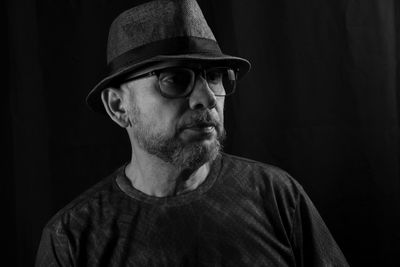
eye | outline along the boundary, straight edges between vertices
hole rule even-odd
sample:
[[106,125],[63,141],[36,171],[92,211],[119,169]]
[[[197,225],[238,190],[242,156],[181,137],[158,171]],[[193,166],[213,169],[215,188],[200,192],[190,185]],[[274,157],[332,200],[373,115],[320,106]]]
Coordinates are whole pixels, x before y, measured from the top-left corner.
[[191,75],[186,70],[172,69],[171,70],[167,70],[162,72],[160,75],[160,82],[165,84],[172,85],[176,85],[181,86],[190,84],[191,80]]
[[177,68],[167,69],[162,71],[159,76],[160,89],[165,95],[172,96],[178,96],[186,94],[190,90],[192,86],[193,80],[193,74],[190,70]]
[[223,70],[219,69],[210,69],[212,70],[208,70],[206,74],[207,78],[207,82],[211,84],[217,84],[222,83],[223,75]]

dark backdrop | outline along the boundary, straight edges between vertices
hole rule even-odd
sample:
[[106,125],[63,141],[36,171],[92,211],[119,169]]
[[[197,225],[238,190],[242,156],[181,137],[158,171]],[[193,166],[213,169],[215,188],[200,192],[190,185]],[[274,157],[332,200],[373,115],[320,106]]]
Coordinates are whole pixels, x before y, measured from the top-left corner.
[[[395,0],[264,0],[256,1],[200,0],[200,4],[208,21],[225,52],[248,58],[253,66],[251,73],[241,81],[237,94],[227,100],[226,115],[227,141],[225,151],[276,165],[288,171],[302,184],[313,200],[352,266],[399,266],[400,239],[399,120],[399,2]],[[9,258],[13,264],[7,266],[28,266],[32,265],[43,226],[53,214],[84,190],[125,162],[129,156],[128,139],[124,132],[106,118],[93,113],[85,106],[84,97],[100,77],[105,63],[105,53],[108,27],[114,17],[125,9],[143,1],[68,0],[2,0],[1,17],[4,41],[2,82],[3,148],[1,195],[3,259]]]

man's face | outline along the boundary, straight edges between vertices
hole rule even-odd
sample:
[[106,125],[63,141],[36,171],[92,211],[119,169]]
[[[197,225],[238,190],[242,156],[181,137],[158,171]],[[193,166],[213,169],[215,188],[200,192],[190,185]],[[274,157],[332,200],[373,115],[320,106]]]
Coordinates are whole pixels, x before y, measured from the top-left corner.
[[220,151],[222,142],[225,136],[225,131],[223,125],[223,119],[224,97],[216,97],[204,79],[200,76],[196,77],[193,91],[188,97],[173,99],[163,97],[159,92],[157,75],[146,78],[135,80],[122,85],[125,95],[125,103],[132,126],[128,130],[134,148],[138,146],[153,155],[181,169],[195,169],[216,157]]

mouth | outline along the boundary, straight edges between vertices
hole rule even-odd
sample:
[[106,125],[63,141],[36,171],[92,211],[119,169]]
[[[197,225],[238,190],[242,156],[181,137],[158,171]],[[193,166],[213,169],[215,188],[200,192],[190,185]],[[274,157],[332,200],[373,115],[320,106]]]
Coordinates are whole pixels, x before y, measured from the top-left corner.
[[202,138],[209,138],[213,135],[216,130],[216,125],[211,123],[196,123],[198,124],[189,125],[185,127],[184,126],[183,132],[187,133],[188,135],[195,136]]
[[191,124],[184,127],[184,129],[203,130],[211,130],[216,128],[216,124],[212,123],[197,123],[195,124]]
[[194,127],[186,128],[186,129],[200,132],[204,132],[205,133],[214,131],[215,127],[213,126],[196,126]]

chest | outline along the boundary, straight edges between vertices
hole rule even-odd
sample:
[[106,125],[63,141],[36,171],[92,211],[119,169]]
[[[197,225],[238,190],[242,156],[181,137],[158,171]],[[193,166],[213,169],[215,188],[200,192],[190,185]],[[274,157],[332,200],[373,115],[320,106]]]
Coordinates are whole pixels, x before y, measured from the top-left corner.
[[81,254],[91,255],[83,261],[87,267],[100,265],[111,266],[291,266],[293,261],[290,243],[283,227],[279,222],[278,214],[265,212],[262,202],[247,197],[246,200],[234,199],[211,199],[182,206],[168,207],[150,207],[130,210],[114,215],[100,223],[91,230],[90,239],[86,247],[82,248]]

